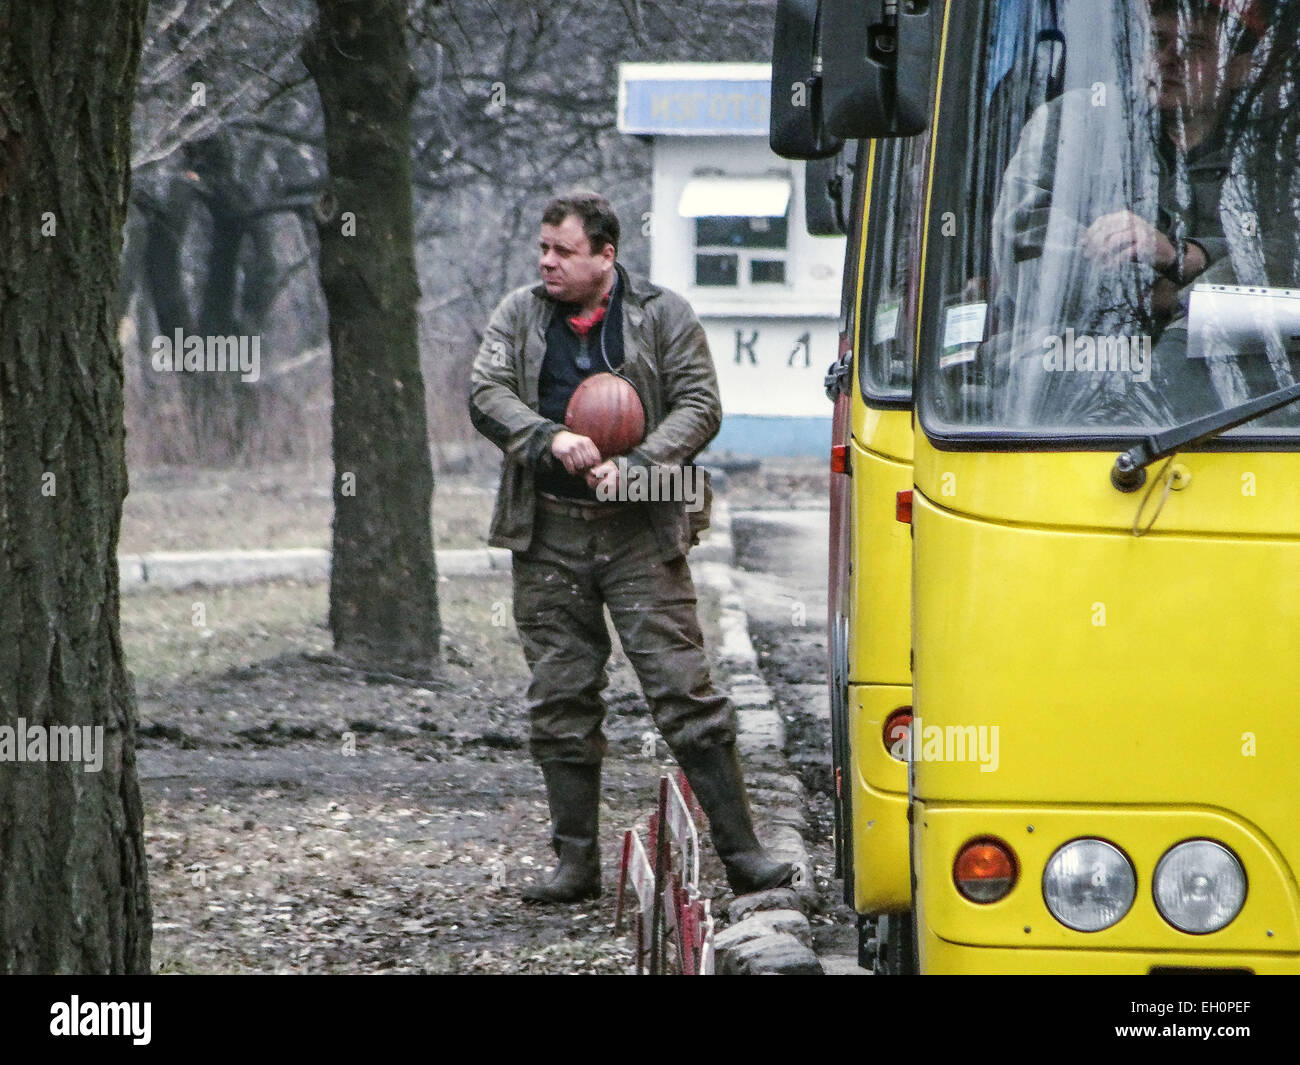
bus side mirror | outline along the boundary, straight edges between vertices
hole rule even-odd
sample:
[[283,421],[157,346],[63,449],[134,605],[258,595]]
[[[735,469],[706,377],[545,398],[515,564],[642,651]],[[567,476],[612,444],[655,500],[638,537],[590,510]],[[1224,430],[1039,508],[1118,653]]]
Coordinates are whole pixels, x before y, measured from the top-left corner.
[[818,32],[820,0],[778,0],[775,22],[771,85],[770,126],[770,146],[775,153],[783,158],[809,160],[826,158],[838,152],[843,142],[827,133],[823,125],[821,59],[818,50]]
[[[895,4],[879,0],[824,0],[822,18],[824,81],[822,104],[826,129],[836,136],[859,139],[910,136],[923,132],[928,126],[931,91],[930,81],[937,0],[900,0]],[[885,8],[895,8],[897,12],[887,19]]]
[[808,233],[813,236],[834,236],[844,233],[837,225],[838,219],[831,184],[834,178],[836,156],[828,159],[810,160],[805,164],[805,219]]
[[805,168],[805,215],[807,232],[813,236],[845,236],[850,228],[855,167],[860,145],[855,140],[847,143],[841,153],[827,159],[807,161]]

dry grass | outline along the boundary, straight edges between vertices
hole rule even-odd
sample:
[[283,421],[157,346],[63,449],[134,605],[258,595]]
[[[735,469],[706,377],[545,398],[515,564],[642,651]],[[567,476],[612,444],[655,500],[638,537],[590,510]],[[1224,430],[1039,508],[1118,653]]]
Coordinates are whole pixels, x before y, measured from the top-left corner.
[[[159,551],[246,550],[311,547],[329,548],[332,516],[331,469],[330,465],[274,465],[255,470],[176,467],[131,472],[131,490],[125,502],[119,550],[126,555]],[[494,473],[475,475],[443,475],[436,482],[433,512],[435,546],[441,549],[485,546],[495,492]]]

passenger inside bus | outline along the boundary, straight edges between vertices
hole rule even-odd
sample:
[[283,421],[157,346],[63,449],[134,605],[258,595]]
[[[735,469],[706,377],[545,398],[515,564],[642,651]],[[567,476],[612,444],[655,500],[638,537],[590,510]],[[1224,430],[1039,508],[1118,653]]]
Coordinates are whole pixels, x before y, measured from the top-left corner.
[[[1155,426],[1179,423],[1295,382],[1300,366],[1289,350],[1300,331],[1300,292],[1269,305],[1280,318],[1276,338],[1248,355],[1211,321],[1189,353],[1189,329],[1226,306],[1247,294],[1230,291],[1208,304],[1202,294],[1207,285],[1267,287],[1280,298],[1298,280],[1297,205],[1300,201],[1300,153],[1297,148],[1294,10],[1289,47],[1278,46],[1283,33],[1270,34],[1276,7],[1259,0],[1149,0],[1149,19],[1118,17],[1114,77],[1078,83],[1033,111],[1002,177],[992,220],[991,351],[981,352],[981,362],[997,362],[993,393],[1002,423],[1021,421],[1037,426]],[[1292,410],[1273,416],[1275,425],[1300,425]],[[1063,63],[1069,35],[1060,33]],[[1131,32],[1145,20],[1150,32]],[[1039,79],[1022,78],[1032,92]]]

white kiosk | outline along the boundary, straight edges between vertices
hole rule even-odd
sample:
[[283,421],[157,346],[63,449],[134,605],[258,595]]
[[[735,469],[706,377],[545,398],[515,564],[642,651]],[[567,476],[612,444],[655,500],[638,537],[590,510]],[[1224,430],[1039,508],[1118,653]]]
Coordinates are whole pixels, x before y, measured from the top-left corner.
[[710,451],[760,456],[825,455],[830,443],[831,406],[825,395],[824,377],[837,352],[844,239],[808,236],[804,219],[803,165],[778,158],[768,147],[770,66],[766,64],[623,64],[620,69],[618,128],[624,134],[654,138],[651,232],[651,279],[687,297],[706,329],[718,376],[725,418]]

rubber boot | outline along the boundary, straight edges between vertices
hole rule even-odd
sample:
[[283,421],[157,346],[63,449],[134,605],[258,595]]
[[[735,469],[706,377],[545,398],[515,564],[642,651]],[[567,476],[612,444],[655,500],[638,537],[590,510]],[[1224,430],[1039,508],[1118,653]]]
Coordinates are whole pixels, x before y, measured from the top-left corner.
[[522,897],[528,902],[569,903],[600,896],[600,861],[598,839],[598,824],[601,765],[558,762],[546,762],[541,766],[545,780],[552,822],[552,846],[560,860],[551,879],[545,884],[523,888]]
[[734,743],[679,753],[678,760],[695,795],[709,820],[714,846],[725,867],[730,888],[738,895],[774,888],[789,883],[793,876],[793,865],[771,859],[756,838],[739,755]]

